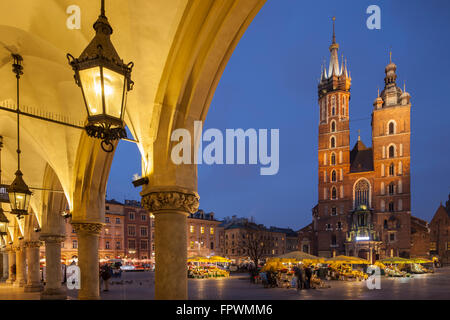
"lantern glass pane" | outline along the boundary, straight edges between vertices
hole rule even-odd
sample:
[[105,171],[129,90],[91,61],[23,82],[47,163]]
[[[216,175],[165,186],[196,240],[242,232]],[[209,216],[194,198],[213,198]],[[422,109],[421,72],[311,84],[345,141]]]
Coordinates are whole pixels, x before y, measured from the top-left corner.
[[26,211],[28,210],[28,206],[30,199],[30,195],[25,193],[15,192],[10,192],[9,195],[11,207],[11,209],[16,210]]
[[106,114],[115,118],[122,119],[122,101],[124,89],[125,76],[106,68],[103,68],[104,83],[105,97],[105,112]]
[[93,116],[98,115],[103,113],[102,94],[101,75],[100,71],[100,67],[93,67],[95,68],[85,69],[79,71],[80,79],[83,89],[84,95],[86,100],[87,108],[89,116]]

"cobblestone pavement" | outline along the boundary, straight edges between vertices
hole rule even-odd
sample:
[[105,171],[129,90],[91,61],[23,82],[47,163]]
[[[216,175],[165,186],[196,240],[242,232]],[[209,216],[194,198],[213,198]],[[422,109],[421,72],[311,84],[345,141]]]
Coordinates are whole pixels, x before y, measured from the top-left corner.
[[[212,299],[217,300],[228,300],[232,299],[241,300],[251,299],[260,300],[265,300],[332,299],[384,299],[388,300],[405,299],[427,299],[431,300],[442,299],[450,300],[450,267],[437,269],[435,274],[415,275],[411,278],[388,278],[382,277],[380,290],[369,290],[364,282],[329,281],[328,283],[332,288],[303,290],[298,293],[295,289],[277,288],[265,288],[261,285],[251,284],[245,275],[235,275],[227,279],[189,279],[189,299],[196,300]],[[101,292],[102,299],[109,300],[131,300],[136,299],[141,300],[154,299],[154,272],[129,272],[123,274],[121,279],[113,279],[108,292]],[[23,288],[15,288],[5,284],[0,284],[0,300],[28,300],[39,299],[39,293],[23,293]],[[68,290],[68,299],[76,299],[78,290]]]

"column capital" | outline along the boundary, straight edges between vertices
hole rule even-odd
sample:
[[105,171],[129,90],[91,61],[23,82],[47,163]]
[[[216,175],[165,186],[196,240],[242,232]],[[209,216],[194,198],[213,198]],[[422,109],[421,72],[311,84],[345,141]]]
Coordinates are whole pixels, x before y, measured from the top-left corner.
[[102,223],[81,222],[72,221],[71,224],[73,228],[77,234],[84,233],[97,235],[101,232],[103,225]]
[[146,195],[142,195],[142,204],[149,212],[154,213],[165,210],[174,211],[180,211],[188,213],[194,213],[198,210],[199,206],[199,195],[195,192],[177,188],[178,190],[165,189],[155,190],[145,194]]
[[37,240],[32,240],[25,242],[25,247],[28,248],[39,248],[41,245],[41,241]]
[[65,240],[65,236],[64,235],[52,234],[41,234],[40,236],[40,240],[45,242],[48,243],[59,243],[64,241]]

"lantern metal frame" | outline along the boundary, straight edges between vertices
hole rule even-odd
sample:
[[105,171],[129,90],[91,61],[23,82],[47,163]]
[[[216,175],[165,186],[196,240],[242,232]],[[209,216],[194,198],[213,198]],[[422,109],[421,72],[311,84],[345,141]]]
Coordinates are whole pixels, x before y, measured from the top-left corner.
[[0,205],[0,236],[3,236],[7,235],[7,232],[9,221],[6,216],[3,209],[2,209]]
[[[23,73],[23,68],[22,64],[23,58],[18,54],[12,54],[13,62],[13,72],[16,75],[17,87],[17,154],[18,168],[15,174],[16,177],[12,183],[7,189],[10,201],[11,209],[11,213],[17,216],[18,219],[25,215],[28,215],[28,209],[32,193],[27,185],[23,179],[23,174],[20,169],[20,156],[21,152],[20,145],[20,106],[19,83],[20,78]],[[23,205],[20,206],[20,208],[17,207],[19,196],[23,196]]]
[[[113,30],[105,14],[105,9],[104,0],[101,0],[101,13],[93,27],[96,32],[96,35],[78,58],[74,58],[71,54],[67,54],[68,61],[75,73],[74,76],[75,82],[81,89],[88,117],[85,127],[88,136],[102,140],[101,147],[106,152],[112,152],[114,149],[113,141],[121,139],[127,138],[127,134],[124,126],[124,118],[126,106],[127,92],[132,90],[134,83],[131,79],[131,73],[134,66],[133,62],[125,64],[116,51],[110,39]],[[107,106],[105,97],[104,72],[105,68],[118,74],[123,77],[123,87],[119,118],[107,113]],[[80,76],[80,71],[85,70],[99,68],[100,72],[101,92],[101,106],[103,110],[98,114],[92,116],[86,96],[85,88]]]
[[[0,236],[8,235],[7,234],[7,232],[9,221],[4,213],[4,211],[0,201]],[[3,147],[3,138],[4,137],[0,136],[0,183],[1,181],[1,172],[2,174],[1,165],[1,151]],[[0,186],[1,188],[1,184]]]

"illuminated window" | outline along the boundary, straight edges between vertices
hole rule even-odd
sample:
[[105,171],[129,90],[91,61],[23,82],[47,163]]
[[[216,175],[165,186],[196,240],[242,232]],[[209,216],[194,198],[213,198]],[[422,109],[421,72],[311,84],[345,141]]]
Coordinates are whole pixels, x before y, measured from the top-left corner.
[[192,224],[190,227],[190,233],[194,233],[194,227]]
[[431,251],[435,251],[436,249],[436,242],[430,242],[430,249]]
[[212,226],[210,229],[210,234],[213,235],[214,233],[214,229]]
[[201,234],[204,234],[204,227],[202,225],[201,230]]
[[190,241],[190,249],[194,249],[194,242],[192,241]]

